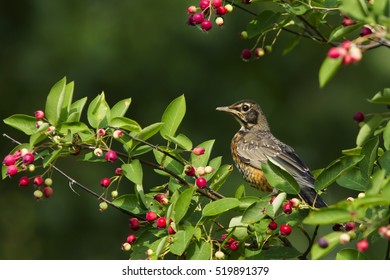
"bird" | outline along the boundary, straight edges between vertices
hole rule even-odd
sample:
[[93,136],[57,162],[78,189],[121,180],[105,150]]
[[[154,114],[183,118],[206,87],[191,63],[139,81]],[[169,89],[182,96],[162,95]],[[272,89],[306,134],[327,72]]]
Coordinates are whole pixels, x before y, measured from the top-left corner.
[[241,126],[231,141],[231,153],[236,166],[247,182],[256,188],[266,192],[273,192],[274,188],[268,182],[262,170],[262,163],[266,163],[270,161],[289,173],[296,181],[300,188],[299,196],[310,206],[317,208],[327,207],[327,203],[319,196],[314,187],[314,177],[309,168],[303,162],[292,148],[278,139],[272,134],[267,120],[259,104],[251,100],[241,100],[229,106],[217,107],[216,110],[230,114],[234,116]]

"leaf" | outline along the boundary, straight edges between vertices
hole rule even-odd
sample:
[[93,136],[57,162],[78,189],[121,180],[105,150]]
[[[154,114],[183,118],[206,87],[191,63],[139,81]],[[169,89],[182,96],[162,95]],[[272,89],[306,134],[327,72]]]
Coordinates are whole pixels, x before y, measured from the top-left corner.
[[[172,158],[157,150],[153,149],[153,151],[156,161],[161,165],[167,169],[177,174],[182,174],[184,168],[183,164]],[[160,174],[166,176],[171,176],[171,175],[164,171],[155,169],[155,171]]]
[[342,232],[333,232],[329,234],[326,234],[328,235],[321,237],[323,238],[328,242],[328,246],[326,248],[322,248],[317,244],[319,243],[314,243],[312,248],[311,251],[311,257],[313,260],[317,260],[323,257],[329,253],[331,251],[339,244],[340,244],[339,239]]
[[43,160],[43,168],[45,168],[59,157],[62,150],[63,149],[57,149],[50,153],[50,156],[46,156]]
[[183,134],[180,134],[175,137],[166,135],[167,140],[172,142],[181,148],[185,149],[186,150],[191,150],[192,148],[192,142],[188,137]]
[[212,190],[217,191],[218,191],[221,186],[226,182],[227,177],[231,174],[233,170],[233,166],[231,165],[227,165],[227,164],[220,167],[211,179],[211,182],[209,186]]
[[371,138],[374,133],[376,129],[381,123],[383,119],[383,117],[379,115],[375,115],[370,119],[360,128],[356,141],[357,146],[359,147],[363,146],[366,141]]
[[205,151],[203,155],[196,155],[193,153],[191,153],[190,160],[191,164],[196,168],[200,166],[206,166],[209,160],[212,149],[215,142],[215,140],[208,140],[198,145],[198,147],[202,147],[206,150]]
[[238,216],[232,218],[229,223],[229,228],[231,228],[232,229],[228,235],[225,240],[230,240],[228,239],[233,236],[230,235],[234,234],[235,238],[236,236],[238,240],[245,240],[248,236],[248,224],[243,223],[242,220],[242,216]]
[[173,242],[169,248],[170,248],[170,252],[176,255],[181,256],[185,251],[193,236],[195,231],[193,227],[188,227],[184,230],[180,230],[175,234],[173,236]]
[[113,127],[118,128],[125,129],[123,130],[139,132],[141,131],[141,128],[139,124],[135,121],[131,119],[124,117],[115,117],[110,120],[108,124]]
[[30,116],[22,114],[15,114],[3,120],[5,124],[6,124],[14,128],[23,132],[27,135],[31,135],[37,132],[37,128],[35,126],[37,121],[35,117]]
[[[375,0],[373,3],[373,11],[376,16],[379,16],[384,15],[385,17],[386,6],[389,6],[389,0]],[[387,8],[387,16],[389,10]]]
[[78,100],[71,104],[69,108],[69,114],[67,120],[66,118],[66,122],[79,122],[81,117],[82,111],[86,103],[87,99],[87,97],[85,97],[83,98]]
[[[240,202],[239,209],[241,210],[245,210],[250,206],[255,203],[260,201],[260,198],[256,196],[246,196],[242,197],[235,197],[239,199],[241,203]],[[240,187],[243,186],[242,184]]]
[[360,24],[359,23],[349,26],[345,26],[341,25],[333,30],[330,35],[329,38],[329,42],[334,42],[344,38],[344,37],[353,32],[357,30],[360,30],[364,24],[362,23]]
[[386,170],[382,169],[375,171],[371,178],[371,183],[368,190],[366,191],[366,195],[375,195],[379,194],[384,187],[389,184],[390,177],[386,177]]
[[253,224],[259,221],[266,216],[265,210],[269,203],[268,201],[260,201],[254,203],[246,209],[242,217],[242,218],[241,222],[244,223],[249,224]]
[[318,225],[322,225],[338,223],[347,222],[351,220],[352,218],[351,213],[347,210],[342,208],[330,207],[328,208],[322,208],[318,211],[312,211],[303,221],[304,224]]
[[245,197],[245,186],[241,184],[236,190],[234,197],[238,199],[246,198]]
[[67,123],[69,122],[64,122],[60,124],[59,124],[57,128],[58,131],[63,134],[67,135],[69,131],[73,134],[76,133],[83,131],[89,131],[89,128],[85,123],[81,122],[75,122]]
[[390,173],[390,151],[386,151],[379,159],[380,166],[385,170],[388,176]]
[[45,116],[52,125],[56,126],[62,114],[62,110],[67,108],[67,104],[64,104],[65,93],[66,83],[66,79],[64,76],[64,78],[57,82],[51,89],[47,97],[46,101],[45,112]]
[[379,139],[378,137],[374,137],[366,142],[362,148],[361,153],[365,157],[360,161],[359,166],[363,176],[369,177],[372,173],[372,172],[375,160],[376,162],[377,151],[379,143]]
[[186,214],[188,210],[191,203],[192,198],[195,191],[195,188],[191,187],[182,192],[175,203],[173,207],[173,214],[172,218],[175,223],[179,224],[182,219]]
[[113,204],[118,207],[132,213],[136,214],[140,214],[144,212],[141,207],[139,203],[139,201],[136,195],[134,194],[127,194],[119,197],[112,201]]
[[259,35],[267,31],[271,30],[275,28],[275,23],[277,23],[279,18],[281,17],[281,13],[276,13],[270,10],[265,10],[258,15],[256,19],[250,21],[247,27],[248,38],[250,39]]
[[132,98],[126,98],[128,99],[124,99],[116,103],[111,109],[111,111],[110,120],[117,117],[123,117],[126,113],[131,103]]
[[87,111],[87,115],[88,121],[91,126],[96,129],[98,128],[107,127],[108,123],[108,121],[110,118],[110,109],[105,99],[105,95],[103,91],[102,93],[92,100],[89,106]]
[[131,163],[126,164],[122,164],[123,175],[127,178],[134,183],[138,185],[142,185],[143,175],[142,165],[141,164],[138,159],[135,159],[130,162]]
[[282,54],[283,56],[286,55],[292,51],[299,43],[301,38],[298,36],[294,36],[292,39],[284,49]]
[[142,140],[146,140],[158,133],[163,125],[164,124],[160,122],[149,125],[141,130],[141,131],[134,135],[137,138]]
[[202,241],[200,242],[191,242],[190,246],[189,246],[187,251],[186,254],[189,260],[207,260],[211,259],[211,254],[212,250],[210,242]]
[[213,159],[209,161],[208,166],[210,166],[215,170],[212,173],[208,174],[207,174],[203,177],[205,178],[207,182],[211,182],[211,180],[217,173],[221,165],[222,160],[222,156],[217,156],[219,157],[213,158]]
[[277,189],[287,193],[290,194],[297,194],[301,191],[298,184],[292,176],[287,172],[276,165],[269,159],[267,163],[262,163],[262,169],[265,175],[267,180],[270,184],[272,186]]
[[[269,215],[272,217],[274,217],[284,202],[286,198],[286,193],[282,192],[281,193],[277,195],[275,199],[272,201],[272,205],[271,210],[272,208],[272,213]],[[269,201],[267,201],[268,203],[269,205]]]
[[218,215],[235,208],[239,206],[240,205],[240,201],[238,199],[234,198],[223,198],[216,201],[211,202],[204,207],[203,211],[203,215],[206,216],[213,216]]
[[390,104],[390,88],[386,88],[381,91],[377,92],[372,98],[368,100],[370,103],[379,104],[386,104],[384,105]]
[[385,128],[383,132],[384,147],[388,152],[390,149],[390,121],[388,121]]
[[369,181],[367,177],[363,176],[362,175],[360,169],[356,167],[353,167],[353,168],[341,176],[336,180],[337,184],[345,188],[346,188],[358,191],[364,191],[368,188],[369,184]]
[[46,134],[38,133],[34,133],[36,134],[32,134],[30,137],[29,143],[31,146],[35,146],[39,143],[43,141],[48,138],[48,135]]
[[354,249],[349,248],[345,248],[341,250],[336,254],[336,260],[366,260],[366,259],[365,255],[361,253]]
[[325,189],[327,187],[337,180],[340,176],[353,167],[363,159],[365,157],[362,155],[358,156],[344,156],[340,158],[329,166],[322,172],[319,175],[316,180],[314,184],[315,189],[318,191]]
[[160,131],[161,136],[165,139],[168,140],[166,136],[175,136],[175,134],[180,124],[184,117],[186,110],[186,106],[185,99],[184,95],[181,95],[170,103],[164,112],[162,116],[162,119],[163,125]]
[[323,88],[335,74],[340,67],[343,61],[339,58],[337,59],[326,57],[323,62],[320,68],[319,73],[319,80],[320,88]]
[[340,6],[339,8],[342,13],[342,14],[346,14],[351,16],[356,19],[364,21],[368,20],[367,17],[368,16],[367,12],[367,7],[364,1],[356,0],[344,0]]

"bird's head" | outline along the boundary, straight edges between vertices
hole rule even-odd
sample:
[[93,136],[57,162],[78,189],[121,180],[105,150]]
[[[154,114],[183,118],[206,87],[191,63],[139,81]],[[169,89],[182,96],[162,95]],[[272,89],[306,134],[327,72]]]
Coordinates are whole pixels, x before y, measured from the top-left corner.
[[270,130],[266,119],[259,105],[255,102],[251,100],[243,100],[235,103],[229,106],[221,107],[216,108],[217,111],[225,112],[233,115],[237,120],[240,124],[242,129],[246,129],[246,130],[250,129],[255,126],[261,130]]

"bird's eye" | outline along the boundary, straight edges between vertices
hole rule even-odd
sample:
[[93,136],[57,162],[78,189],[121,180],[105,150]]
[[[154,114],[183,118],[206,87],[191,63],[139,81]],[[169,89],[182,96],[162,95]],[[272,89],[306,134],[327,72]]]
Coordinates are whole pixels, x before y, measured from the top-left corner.
[[247,111],[250,109],[249,105],[245,104],[242,106],[242,110],[246,112]]

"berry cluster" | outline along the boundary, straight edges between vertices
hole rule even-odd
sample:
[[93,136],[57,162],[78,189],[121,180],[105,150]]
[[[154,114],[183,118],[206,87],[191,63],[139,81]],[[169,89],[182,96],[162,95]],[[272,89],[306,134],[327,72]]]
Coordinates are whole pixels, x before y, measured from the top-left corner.
[[223,234],[221,237],[221,238],[224,242],[226,239],[225,246],[225,247],[231,249],[229,250],[234,251],[238,250],[239,246],[239,244],[240,244],[238,240],[235,240],[235,239],[231,237],[227,240],[226,241],[227,235],[228,234]]
[[[184,172],[187,176],[196,178],[195,181],[196,186],[201,189],[206,188],[207,184],[207,181],[203,176],[210,174],[214,172],[214,168],[211,166],[205,166],[207,167],[200,166],[195,169],[194,166],[189,165],[185,165]],[[203,147],[197,147],[192,150],[192,152],[196,155],[200,155],[204,154],[205,150]]]
[[210,18],[214,15],[215,19],[214,20],[215,24],[219,26],[224,26],[224,20],[223,16],[233,10],[233,5],[229,4],[224,5],[222,0],[201,0],[198,7],[193,5],[187,8],[187,12],[189,15],[187,22],[190,25],[195,26],[199,26],[204,31],[208,31],[213,27],[213,23]]
[[360,48],[355,44],[348,40],[347,40],[342,43],[341,43],[339,47],[332,47],[328,52],[328,57],[335,59],[340,58],[342,59],[342,63],[346,65],[348,64],[357,62],[361,60],[362,56],[362,52]]

